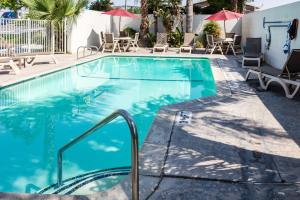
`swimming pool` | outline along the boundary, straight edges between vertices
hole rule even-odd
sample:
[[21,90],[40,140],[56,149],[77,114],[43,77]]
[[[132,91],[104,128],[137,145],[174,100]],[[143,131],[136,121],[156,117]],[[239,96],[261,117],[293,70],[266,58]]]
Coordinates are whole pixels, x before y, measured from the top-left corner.
[[[121,108],[127,110],[132,116],[137,125],[139,136],[139,146],[140,148],[148,132],[158,110],[162,106],[208,96],[216,95],[216,88],[208,59],[153,57],[124,57],[108,56],[86,63],[1,89],[0,94],[0,146],[1,150],[0,171],[0,192],[31,192],[30,187],[42,188],[56,182],[56,160],[57,150],[72,139],[86,130],[117,109]],[[63,165],[64,173],[62,178],[66,179],[96,169],[105,169],[117,167],[130,166],[130,135],[126,124],[121,118],[117,120],[83,140],[65,153]],[[119,180],[109,185],[116,184]]]

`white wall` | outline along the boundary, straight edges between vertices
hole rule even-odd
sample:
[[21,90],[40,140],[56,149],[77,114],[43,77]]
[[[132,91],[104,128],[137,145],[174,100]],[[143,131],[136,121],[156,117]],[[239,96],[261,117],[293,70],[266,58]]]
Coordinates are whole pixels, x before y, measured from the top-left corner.
[[112,17],[108,15],[104,15],[100,13],[102,12],[96,11],[87,10],[83,12],[82,12],[75,23],[73,24],[68,38],[69,38],[68,45],[68,51],[73,53],[76,52],[78,47],[81,46],[92,45],[99,46],[100,44],[99,35],[101,31],[106,32],[111,32],[111,25]]
[[[198,34],[202,32],[204,25],[209,21],[205,20],[205,19],[211,15],[194,15],[193,22],[193,32]],[[138,18],[134,19],[130,18],[122,17],[121,22],[121,29],[128,27],[134,28],[135,30],[139,30],[140,26],[141,18]],[[241,29],[241,20],[235,20],[230,20],[226,21],[226,31],[229,32],[234,32],[237,34],[241,34],[242,30]],[[113,17],[112,31],[113,30],[116,34],[118,31],[119,21],[119,17]],[[159,32],[163,32],[165,31],[161,20],[159,20],[158,26],[158,30]],[[224,28],[224,21],[218,21],[219,24],[222,29],[222,31],[224,31],[223,26]],[[184,31],[186,26],[185,21],[185,16],[183,16],[184,26]],[[153,16],[149,14],[149,18],[153,23]],[[150,29],[150,33],[151,32],[155,31],[153,25]]]
[[[267,29],[263,29],[263,17],[266,17],[266,21],[290,21],[296,18],[300,19],[300,2],[296,2],[291,4],[256,12],[245,15],[242,19],[242,29],[243,41],[244,43],[247,37],[262,37],[262,49],[265,54],[266,62],[271,65],[279,69],[281,69],[286,61],[287,55],[283,53],[283,46],[286,40],[286,34],[287,28],[272,28],[271,31],[272,39],[270,49],[268,50],[265,49],[266,41]],[[300,48],[300,31],[298,37],[292,41],[291,45],[291,49],[296,48]]]
[[[119,23],[120,17],[114,17],[107,15],[101,14],[101,12],[97,11],[86,10],[80,14],[75,24],[73,24],[68,37],[68,52],[75,53],[80,45],[81,46],[91,45],[100,46],[99,35],[101,31],[106,32],[112,32],[117,35],[119,31]],[[121,30],[127,27],[130,27],[138,31],[140,27],[141,18],[134,18],[121,17]],[[204,19],[210,15],[195,15],[193,23],[193,32],[198,34],[202,32],[204,24],[208,22]],[[227,32],[234,32],[241,35],[241,20],[230,20],[226,22],[226,28]],[[159,20],[158,27],[158,32],[163,32],[165,31],[161,20]],[[219,21],[220,26],[223,30],[223,21]],[[149,14],[149,18],[153,23],[153,16]],[[151,32],[155,31],[153,25],[150,29]],[[185,23],[185,16],[183,16],[184,20]]]

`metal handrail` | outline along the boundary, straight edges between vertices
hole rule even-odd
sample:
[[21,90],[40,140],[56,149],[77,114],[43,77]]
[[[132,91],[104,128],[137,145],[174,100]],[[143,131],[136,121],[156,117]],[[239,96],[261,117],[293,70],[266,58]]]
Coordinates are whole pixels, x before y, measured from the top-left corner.
[[[77,59],[82,58],[88,57],[87,56],[86,54],[85,56],[85,51],[88,50],[90,51],[90,54],[88,56],[94,55],[97,54],[98,51],[99,53],[99,48],[96,46],[79,46],[77,49]],[[79,57],[79,51],[82,47],[83,51],[83,56],[81,57]],[[96,52],[97,53],[93,54],[93,49],[97,50],[96,51]]]
[[132,174],[132,199],[134,200],[138,200],[139,198],[139,184],[138,163],[138,134],[136,126],[131,116],[127,111],[120,109],[119,109],[98,123],[93,127],[88,130],[65,145],[59,149],[57,159],[58,170],[57,173],[57,187],[60,187],[62,184],[62,156],[64,152],[72,146],[80,141],[97,130],[101,128],[112,121],[116,118],[120,116],[124,118],[127,123],[130,130],[131,138],[131,152]]

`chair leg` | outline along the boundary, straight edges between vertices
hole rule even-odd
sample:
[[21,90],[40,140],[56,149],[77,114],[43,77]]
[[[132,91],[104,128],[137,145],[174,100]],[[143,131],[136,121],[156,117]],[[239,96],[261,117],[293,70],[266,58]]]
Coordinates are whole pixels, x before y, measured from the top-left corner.
[[245,81],[247,81],[249,79],[251,72],[252,74],[251,70],[248,70],[246,76],[245,77]]
[[15,73],[15,74],[19,74],[20,72],[20,70],[18,66],[11,60],[9,61],[9,65]]
[[298,84],[295,89],[293,93],[289,95],[291,96],[290,97],[291,99],[294,98],[294,97],[299,90],[300,88],[300,84]]
[[230,43],[227,47],[225,55],[226,54],[228,54],[229,49],[231,45]]
[[232,50],[235,57],[236,55],[236,53],[234,47],[232,45]]
[[38,56],[35,56],[31,57],[26,57],[24,60],[24,67],[32,67],[34,64],[37,57]]
[[114,53],[117,46],[116,42],[115,44],[114,42],[112,53]]
[[117,43],[117,46],[119,50],[119,52],[122,52],[120,45],[120,43]]
[[54,63],[57,64],[58,62],[54,55],[50,55]]
[[215,52],[216,46],[215,44],[211,50],[211,53],[209,54],[213,54],[214,50]]
[[220,45],[217,45],[219,50],[223,56],[223,51]]
[[104,44],[103,43],[102,52],[103,54],[105,51],[105,49],[106,45]]

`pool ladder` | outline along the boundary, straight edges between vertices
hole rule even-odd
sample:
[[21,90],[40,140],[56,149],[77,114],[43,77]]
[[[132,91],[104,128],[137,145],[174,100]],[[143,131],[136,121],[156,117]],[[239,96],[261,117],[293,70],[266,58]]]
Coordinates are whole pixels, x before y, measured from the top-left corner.
[[86,137],[92,134],[92,133],[108,124],[119,116],[124,118],[129,128],[131,136],[131,160],[132,168],[131,172],[132,190],[132,200],[138,200],[139,198],[139,185],[138,162],[138,135],[136,126],[131,116],[127,111],[120,109],[114,112],[98,123],[94,126],[65,145],[59,149],[57,159],[58,170],[57,173],[57,185],[55,186],[59,187],[62,186],[62,163],[63,153],[68,149]]
[[[88,56],[95,55],[99,52],[99,48],[96,46],[79,46],[77,49],[77,60],[81,58],[84,58]],[[80,49],[83,49],[83,56],[80,57]],[[89,51],[89,54],[87,55],[86,56],[86,51]],[[93,53],[93,50],[95,50],[95,53]]]

